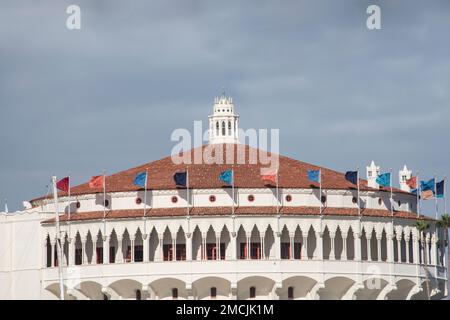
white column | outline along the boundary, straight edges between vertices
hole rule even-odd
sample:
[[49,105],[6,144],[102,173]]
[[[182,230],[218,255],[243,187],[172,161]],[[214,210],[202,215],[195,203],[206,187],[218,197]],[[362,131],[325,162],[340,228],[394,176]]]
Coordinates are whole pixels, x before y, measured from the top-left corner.
[[341,256],[341,260],[346,261],[347,259],[347,238],[348,234],[344,233],[342,233],[343,245],[343,250]]
[[412,238],[413,244],[413,263],[415,264],[419,264],[420,262],[419,255],[420,245],[418,240],[419,240],[417,236],[415,235],[413,235],[413,240]]
[[387,262],[392,263],[394,262],[394,235],[392,234],[388,234],[386,235],[387,241],[387,251],[388,249],[387,256]]
[[377,241],[377,261],[382,261],[381,256],[382,251],[381,250],[381,243],[382,237],[381,235],[377,235],[376,237]]
[[164,261],[164,260],[163,243],[164,245],[163,239],[164,235],[162,234],[158,234],[159,244],[159,249],[158,247],[159,255],[159,261]]
[[172,236],[172,261],[176,261],[176,235],[174,236]]
[[400,235],[397,235],[396,240],[397,238],[397,243],[398,259],[399,264],[402,261],[401,256],[401,233]]
[[133,236],[134,237],[130,237],[130,242],[131,252],[131,256],[130,260],[132,260],[129,262],[133,262],[135,261],[134,256],[135,258],[135,237]]
[[410,260],[409,247],[409,243],[410,239],[409,235],[405,235],[405,253],[406,263],[410,263],[409,258]]
[[316,232],[316,249],[314,253],[315,259],[322,260],[323,260],[323,236],[322,232]]
[[102,238],[103,248],[103,264],[108,264],[109,262],[109,238],[108,236],[104,236],[103,240]]
[[303,244],[301,252],[301,257],[303,260],[307,260],[308,259],[307,246],[307,233],[306,236],[304,234],[303,239]]
[[362,242],[361,235],[358,233],[354,232],[354,249],[355,261],[361,261],[361,240]]
[[193,238],[192,234],[188,234],[186,238],[186,261],[192,261],[192,244]]
[[431,241],[431,264],[433,265],[437,265],[436,260],[437,256],[437,252],[436,247],[437,249],[436,243],[436,239],[435,235],[433,235]]
[[206,250],[207,233],[202,233],[202,243],[201,247],[202,255],[202,260],[207,260],[207,248]]
[[260,258],[264,260],[265,258],[265,253],[264,240],[264,236],[261,236],[260,239]]
[[294,258],[294,241],[295,235],[294,233],[290,233],[289,235],[290,245],[290,259],[293,260]]
[[55,248],[56,240],[54,239],[50,241],[51,247],[51,267],[55,267],[55,250],[56,246]]
[[87,238],[83,238],[81,239],[82,247],[82,265],[84,265],[88,263],[88,259],[86,249],[86,244]]
[[366,232],[367,250],[367,261],[372,261],[371,248],[371,233],[369,236]]
[[150,236],[148,233],[147,235],[143,235],[143,260],[144,262],[148,262],[149,260],[149,240]]
[[75,264],[75,247],[76,237],[69,239],[69,266],[74,266]]
[[274,241],[275,251],[275,258],[276,260],[280,260],[281,258],[281,243],[280,245],[281,239],[281,233],[276,232]]
[[231,259],[233,260],[237,260],[237,234],[235,233],[231,235],[231,244],[230,242],[231,248]]
[[246,237],[247,249],[247,259],[250,259],[251,257],[251,252],[250,248],[251,244],[251,233],[246,233]]
[[220,234],[218,235],[216,235],[216,260],[220,260]]
[[330,240],[330,245],[331,247],[329,259],[331,260],[335,260],[335,232],[329,232]]
[[123,237],[121,236],[117,236],[117,247],[116,260],[115,258],[116,263],[123,263],[124,259],[123,258],[123,254],[122,245]]

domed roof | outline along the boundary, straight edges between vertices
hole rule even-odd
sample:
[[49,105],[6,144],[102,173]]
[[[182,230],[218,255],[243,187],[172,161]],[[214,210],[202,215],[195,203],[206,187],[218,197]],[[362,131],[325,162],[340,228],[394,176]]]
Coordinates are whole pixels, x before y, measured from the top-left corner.
[[[193,163],[196,155],[205,160],[200,164],[175,164],[170,156],[123,171],[114,174],[106,177],[106,193],[114,192],[137,191],[143,189],[133,184],[135,175],[148,169],[148,190],[168,190],[177,188],[174,182],[173,175],[177,172],[189,170],[189,189],[212,189],[225,187],[224,183],[219,180],[219,176],[222,171],[233,168],[236,188],[267,188],[266,184],[260,179],[261,168],[268,168],[269,164],[265,165],[258,161],[250,161],[250,155],[255,154],[259,157],[261,150],[253,148],[247,145],[235,144],[217,144],[215,145],[204,145],[179,154],[178,157],[190,157]],[[356,190],[356,186],[345,179],[345,174],[332,170],[279,155],[279,165],[278,174],[279,188],[318,188],[319,184],[308,180],[307,171],[321,169],[322,189]],[[104,192],[102,188],[90,188],[88,182],[71,188],[71,195],[78,195],[98,193]],[[374,189],[367,186],[367,181],[360,179],[360,191],[377,191],[381,190],[390,191],[389,188]],[[223,164],[210,163],[215,156],[220,155],[220,150],[223,150]],[[244,154],[243,161],[238,161],[238,151],[240,155]],[[227,155],[234,160],[226,163]],[[394,192],[406,193],[398,188]],[[59,196],[65,196],[65,192],[60,192]],[[267,151],[267,156],[272,157],[271,153]],[[42,197],[31,201],[35,201],[45,198]]]

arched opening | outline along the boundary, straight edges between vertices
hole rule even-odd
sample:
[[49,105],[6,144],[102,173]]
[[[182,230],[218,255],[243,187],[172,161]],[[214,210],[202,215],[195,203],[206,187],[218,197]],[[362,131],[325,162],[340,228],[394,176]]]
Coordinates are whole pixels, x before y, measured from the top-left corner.
[[116,261],[116,253],[118,249],[118,242],[117,235],[114,229],[113,230],[111,233],[109,241],[109,263],[115,263]]
[[128,263],[132,261],[131,252],[131,241],[129,233],[127,229],[125,229],[122,240],[122,251],[124,254],[124,261]]
[[143,262],[144,258],[143,257],[143,239],[142,234],[139,228],[138,229],[135,236],[134,247],[134,262]]
[[308,237],[307,242],[308,243],[307,248],[307,253],[308,259],[313,259],[317,246],[317,241],[316,237],[315,232],[312,226],[309,229],[308,233]]
[[[368,260],[368,250],[366,233],[365,229],[363,229],[361,235],[360,241],[361,245],[361,260],[366,261]],[[358,241],[358,239],[355,240]]]
[[253,259],[262,259],[262,240],[264,240],[260,237],[260,233],[256,225],[255,225],[252,230],[250,240],[250,258]]
[[63,250],[63,254],[64,260],[66,265],[69,265],[69,242],[68,235],[66,234],[64,235]]
[[248,252],[246,235],[244,229],[241,225],[238,231],[237,236],[237,255],[239,258],[240,259],[247,259],[248,257]]
[[89,231],[86,238],[86,242],[85,246],[86,254],[87,263],[91,265],[93,261],[94,247],[92,236],[90,231]]
[[173,300],[177,300],[178,298],[178,288],[172,288],[172,298]]
[[371,249],[371,260],[374,261],[375,261],[379,260],[380,257],[378,257],[378,243],[375,229],[373,229],[371,235],[370,243]]
[[217,260],[218,255],[218,251],[216,235],[215,231],[212,226],[210,226],[206,235],[206,259],[209,260]]
[[386,231],[383,229],[381,241],[381,261],[387,261],[387,240]]
[[78,232],[75,238],[75,265],[81,265],[83,261],[83,253],[82,246],[81,237],[79,233]]
[[95,246],[95,253],[96,257],[95,258],[96,264],[103,264],[103,239],[101,231],[99,231],[96,237]]
[[141,290],[137,289],[136,292],[136,300],[142,300],[142,295]]
[[216,136],[219,136],[219,123],[217,120],[216,125]]
[[163,260],[166,261],[172,261],[174,260],[174,256],[173,239],[170,231],[167,227],[163,235]]
[[250,287],[249,292],[249,298],[252,299],[256,298],[256,287]]
[[192,259],[195,260],[202,260],[203,258],[203,254],[201,249],[202,247],[202,235],[197,225],[193,233],[192,246],[193,253],[192,251]]
[[220,238],[220,246],[219,251],[220,259],[222,260],[229,259],[229,253],[228,249],[231,241],[229,232],[227,227],[225,226],[224,226],[221,233]]
[[303,240],[302,237],[302,232],[299,226],[297,226],[294,236],[294,240],[293,238],[294,243],[294,247],[293,258],[296,259],[301,259],[302,255],[302,244]]
[[160,256],[157,255],[159,244],[159,240],[157,232],[155,228],[152,228],[149,239],[149,260],[152,261],[156,261],[160,259]]
[[328,227],[326,227],[324,231],[322,239],[323,239],[323,258],[324,260],[328,260],[330,259],[331,249],[331,242],[330,233]]
[[228,135],[231,136],[232,130],[231,121],[228,121]]
[[336,233],[334,241],[335,258],[336,260],[340,260],[344,257],[342,257],[343,251],[343,240],[342,233],[340,227],[338,227]]
[[266,259],[274,259],[275,257],[275,251],[274,244],[275,242],[274,233],[270,225],[269,225],[266,230],[264,240],[264,255]]
[[225,136],[226,134],[226,133],[225,130],[226,132],[225,122],[226,121],[222,121],[222,136]]
[[46,245],[46,266],[48,267],[52,267],[52,247],[50,239],[50,238],[47,234]]
[[355,242],[354,233],[351,227],[350,227],[348,232],[347,235],[346,245],[347,255],[347,260],[354,260],[355,258]]
[[184,230],[180,227],[177,233],[176,238],[176,260],[179,261],[185,261],[186,259],[186,240]]
[[293,300],[294,298],[294,286],[293,288],[292,286],[288,288],[288,298],[289,300]]
[[216,287],[212,287],[210,290],[210,298],[212,299],[216,299],[217,295],[217,289]]
[[291,244],[290,239],[289,232],[286,226],[284,226],[282,230],[280,242],[280,255],[281,259],[291,259]]

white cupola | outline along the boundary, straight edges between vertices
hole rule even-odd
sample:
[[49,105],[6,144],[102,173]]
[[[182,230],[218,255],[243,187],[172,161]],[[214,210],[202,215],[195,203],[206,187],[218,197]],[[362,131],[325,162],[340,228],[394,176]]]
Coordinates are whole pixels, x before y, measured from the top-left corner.
[[233,99],[227,96],[224,91],[221,96],[215,98],[213,108],[213,115],[209,116],[209,144],[230,143],[238,143],[239,116],[235,114],[234,110]]
[[409,192],[411,191],[410,187],[407,185],[406,181],[412,178],[412,171],[408,169],[406,165],[405,164],[403,169],[399,171],[399,175],[400,189],[404,191]]
[[366,167],[367,173],[367,177],[368,185],[369,187],[378,189],[379,187],[379,186],[376,182],[376,180],[378,176],[380,173],[380,167],[375,165],[374,161],[372,161],[370,165],[371,166]]

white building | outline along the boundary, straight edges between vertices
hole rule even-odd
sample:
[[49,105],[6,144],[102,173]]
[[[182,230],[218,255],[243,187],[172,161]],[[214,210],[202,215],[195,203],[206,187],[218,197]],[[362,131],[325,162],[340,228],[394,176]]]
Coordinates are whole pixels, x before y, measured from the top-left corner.
[[[394,212],[392,216],[389,190],[376,185],[375,178],[381,169],[373,163],[367,169],[367,180],[360,180],[360,202],[357,187],[345,179],[344,174],[280,156],[278,176],[278,192],[260,180],[260,164],[209,164],[177,165],[168,157],[106,177],[106,202],[101,188],[91,189],[88,184],[72,187],[70,200],[64,192],[59,195],[60,203],[63,258],[58,260],[53,199],[49,196],[30,201],[33,207],[12,214],[0,213],[0,299],[59,299],[58,263],[62,263],[65,299],[369,299],[426,299],[425,274],[429,274],[431,299],[440,299],[447,295],[447,275],[443,231],[429,218],[431,226],[423,239],[414,226],[417,219],[416,196],[401,189],[393,189]],[[238,143],[238,120],[231,98],[223,95],[215,100],[213,115],[209,119],[211,144],[188,152],[193,154],[213,147],[215,151],[228,148],[226,152],[242,150],[248,155],[259,151]],[[134,175],[145,170],[149,173],[147,204],[143,190],[133,184]],[[189,173],[189,192],[174,185],[173,174],[187,169]],[[218,179],[220,172],[232,168],[234,172],[234,192]],[[322,195],[317,185],[306,178],[309,169],[322,169]],[[399,176],[411,175],[406,166]]]

